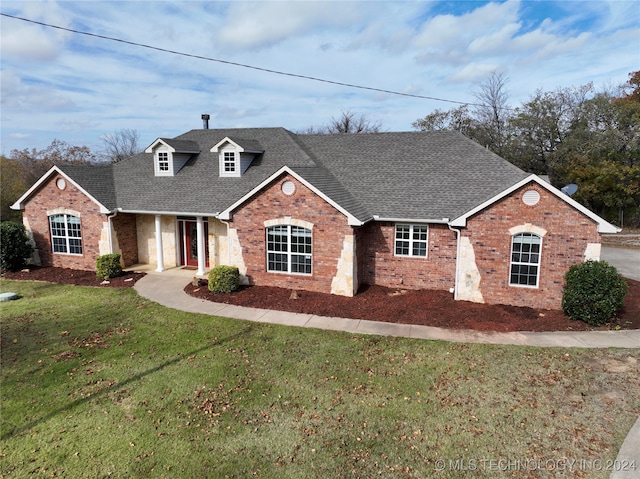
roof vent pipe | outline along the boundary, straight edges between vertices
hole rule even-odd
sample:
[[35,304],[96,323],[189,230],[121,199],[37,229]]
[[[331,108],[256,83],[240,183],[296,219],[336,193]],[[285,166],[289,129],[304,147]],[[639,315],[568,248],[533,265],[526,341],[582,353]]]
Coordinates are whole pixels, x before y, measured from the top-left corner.
[[203,121],[203,128],[205,129],[209,129],[209,123],[210,115],[208,114],[202,114],[201,117]]

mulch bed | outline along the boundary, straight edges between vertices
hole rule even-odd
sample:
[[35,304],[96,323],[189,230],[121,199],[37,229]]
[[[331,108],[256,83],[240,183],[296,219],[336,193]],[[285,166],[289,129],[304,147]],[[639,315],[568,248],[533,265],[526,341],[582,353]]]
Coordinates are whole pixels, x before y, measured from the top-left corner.
[[[378,286],[364,286],[354,298],[296,290],[296,299],[292,299],[292,289],[263,286],[248,286],[229,294],[214,294],[209,291],[204,280],[198,287],[188,283],[184,292],[200,299],[243,306],[333,317],[339,317],[451,328],[501,332],[516,331],[580,331],[618,329],[640,329],[640,282],[628,279],[629,293],[625,299],[625,304],[615,321],[606,326],[594,328],[583,322],[570,320],[562,311],[542,310],[524,307],[480,304],[463,301],[454,301],[452,294],[442,291],[420,290],[395,290]],[[19,280],[32,280],[97,287],[132,287],[145,273],[127,273],[104,284],[92,271],[82,271],[59,268],[33,268],[26,272],[8,272],[3,275],[6,279]]]
[[209,291],[204,280],[199,286],[187,285],[184,290],[188,294],[200,299],[242,306],[327,316],[441,327],[453,329],[467,329],[497,332],[524,331],[579,331],[620,329],[640,329],[640,282],[628,279],[629,293],[625,299],[625,304],[615,321],[606,326],[594,327],[580,321],[572,320],[562,312],[504,305],[490,305],[453,300],[453,294],[443,291],[421,290],[395,290],[379,286],[363,286],[356,296],[351,298],[327,294],[302,291],[296,291],[293,299],[291,289],[263,286],[248,286],[230,294],[214,294]]
[[5,272],[2,276],[7,279],[14,280],[20,280],[43,281],[62,284],[71,284],[81,286],[108,287],[114,287],[118,288],[127,287],[131,287],[141,278],[145,276],[145,273],[126,272],[122,275],[118,277],[109,279],[108,283],[104,283],[102,279],[97,278],[95,271],[88,271],[51,267],[31,267],[25,270],[13,272]]

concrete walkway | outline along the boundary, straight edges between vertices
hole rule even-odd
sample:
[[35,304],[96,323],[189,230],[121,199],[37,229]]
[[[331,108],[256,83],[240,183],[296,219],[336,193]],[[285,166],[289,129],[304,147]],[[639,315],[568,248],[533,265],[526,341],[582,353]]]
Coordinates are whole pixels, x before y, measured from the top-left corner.
[[383,322],[338,318],[243,307],[197,299],[186,294],[182,289],[190,282],[193,271],[188,278],[181,269],[160,274],[149,273],[135,284],[135,289],[141,296],[168,307],[185,311],[252,321],[302,327],[306,327],[362,334],[371,334],[456,342],[559,347],[605,348],[611,347],[626,348],[640,348],[640,330],[625,331],[553,332],[527,332],[487,333],[470,330],[458,330],[426,326],[398,324]]

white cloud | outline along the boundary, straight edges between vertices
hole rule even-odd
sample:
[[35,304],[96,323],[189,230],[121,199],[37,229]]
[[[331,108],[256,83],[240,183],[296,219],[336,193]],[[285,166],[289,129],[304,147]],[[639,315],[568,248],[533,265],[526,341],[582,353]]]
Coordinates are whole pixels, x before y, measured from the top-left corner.
[[43,83],[27,83],[23,79],[17,72],[10,70],[3,70],[0,74],[2,87],[1,92],[1,102],[3,109],[12,110],[19,110],[29,112],[35,112],[44,110],[53,111],[67,110],[75,105],[72,100],[54,88]]
[[[445,2],[410,1],[320,2],[295,1],[261,2],[121,1],[3,2],[3,11],[27,18],[166,49],[324,79],[458,101],[473,101],[474,85],[497,69],[508,77],[513,104],[525,99],[538,88],[551,89],[588,83],[621,82],[640,64],[638,45],[640,16],[633,2],[466,2],[463,7]],[[211,127],[256,126],[283,126],[294,129],[325,124],[344,109],[365,114],[388,130],[408,130],[412,122],[436,108],[447,109],[455,104],[398,96],[307,80],[171,54],[89,36],[67,33],[2,17],[2,148],[46,147],[54,137],[86,145],[98,142],[100,136],[124,127],[139,130],[142,142],[201,127],[200,113],[212,114]]]
[[226,13],[226,17],[216,38],[224,47],[243,50],[258,50],[272,46],[294,36],[303,36],[320,28],[331,29],[350,27],[360,16],[358,12],[359,8],[356,3],[340,2],[340,13],[336,16],[335,5],[329,2],[310,1],[306,2],[279,2],[240,2],[232,3]]

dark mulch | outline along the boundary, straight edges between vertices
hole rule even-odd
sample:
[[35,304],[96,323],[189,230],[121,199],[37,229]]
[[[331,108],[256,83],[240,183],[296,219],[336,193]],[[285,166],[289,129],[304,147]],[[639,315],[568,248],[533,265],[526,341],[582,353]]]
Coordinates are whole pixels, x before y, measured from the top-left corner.
[[118,288],[127,287],[131,287],[146,273],[132,273],[126,272],[121,276],[109,279],[108,283],[103,280],[96,277],[95,271],[87,271],[62,268],[48,267],[31,267],[25,270],[13,272],[7,272],[3,273],[3,278],[14,280],[22,280],[43,281],[62,284],[71,284],[81,286],[108,287],[114,287]]
[[[335,317],[339,317],[461,329],[471,329],[483,331],[560,331],[573,330],[640,329],[640,282],[628,279],[629,289],[624,306],[610,325],[594,328],[582,322],[569,319],[563,312],[501,305],[489,305],[453,300],[452,294],[442,291],[420,290],[395,290],[378,286],[364,286],[354,298],[297,290],[297,299],[291,299],[292,290],[265,286],[242,287],[239,291],[228,294],[214,294],[208,291],[205,280],[202,286],[187,285],[184,292],[200,299],[243,306]],[[127,273],[104,284],[92,271],[82,271],[59,268],[33,268],[26,272],[8,272],[3,275],[6,279],[43,281],[84,286],[105,287],[132,287],[145,273]]]
[[297,299],[291,299],[292,289],[264,286],[248,286],[229,294],[214,294],[209,291],[204,280],[201,286],[187,285],[184,292],[201,299],[243,306],[326,316],[461,329],[502,332],[513,331],[552,331],[625,329],[640,329],[640,282],[629,280],[629,290],[623,310],[619,311],[618,317],[609,325],[596,328],[580,321],[573,321],[561,311],[541,310],[525,307],[480,304],[463,301],[454,301],[452,294],[443,291],[421,290],[395,290],[379,286],[364,286],[355,297],[350,298],[328,294],[300,291],[296,291]]

